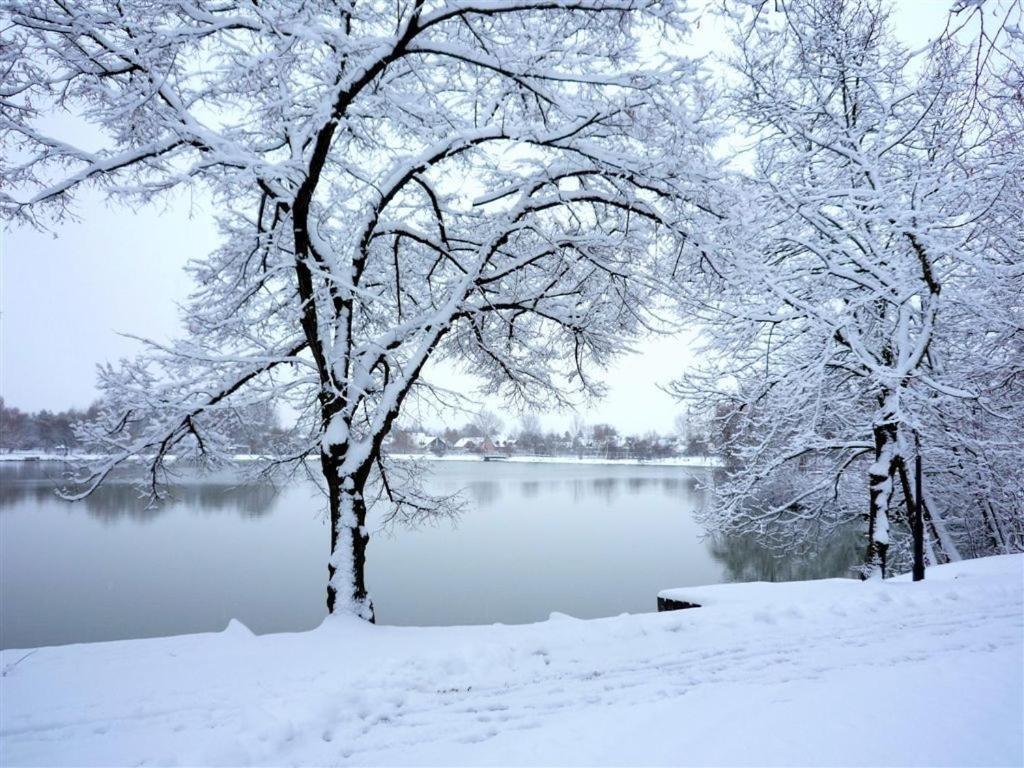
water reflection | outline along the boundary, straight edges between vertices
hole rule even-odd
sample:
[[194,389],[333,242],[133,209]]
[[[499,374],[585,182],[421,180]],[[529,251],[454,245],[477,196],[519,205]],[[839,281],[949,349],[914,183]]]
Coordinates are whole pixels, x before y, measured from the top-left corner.
[[862,534],[853,529],[824,541],[819,541],[816,551],[807,553],[780,553],[767,547],[753,535],[713,537],[708,547],[711,555],[723,565],[727,580],[735,582],[764,581],[789,581],[849,576],[852,564],[859,562],[862,554]]
[[[546,495],[558,493],[568,488],[574,502],[597,498],[606,501],[612,501],[622,494],[633,496],[646,494],[658,491],[670,497],[703,499],[703,492],[698,489],[698,480],[695,476],[682,477],[598,477],[576,478],[567,480],[562,478],[521,480],[513,484],[503,480],[474,480],[461,487],[478,507],[491,506],[501,501],[503,492],[510,487],[517,489],[520,498],[533,499]],[[531,471],[558,472],[545,465]],[[446,488],[449,492],[456,488]]]
[[200,476],[194,471],[185,470],[177,483],[167,489],[166,495],[154,504],[139,485],[137,475],[128,469],[113,477],[98,491],[73,505],[58,499],[57,489],[66,481],[66,465],[47,464],[41,467],[30,462],[10,462],[0,466],[0,512],[31,504],[38,505],[56,502],[69,505],[68,510],[81,508],[92,517],[109,522],[126,519],[142,522],[149,521],[177,506],[204,513],[232,511],[246,518],[256,518],[270,513],[277,491],[272,484],[260,482],[241,482],[238,476]]
[[610,477],[593,479],[591,485],[591,490],[594,496],[604,499],[606,501],[611,501],[617,494],[620,483],[618,479]]
[[[323,514],[323,499],[310,482],[298,481],[279,490],[225,472],[206,477],[185,468],[169,500],[151,507],[134,484],[138,467],[124,470],[82,503],[68,504],[54,495],[65,467],[40,463],[0,465],[0,645],[15,647],[217,630],[236,617],[257,632],[304,630],[322,621],[324,568],[329,540]],[[368,553],[367,578],[382,624],[424,624],[520,623],[545,619],[552,610],[586,618],[652,610],[660,589],[739,580],[771,580],[840,574],[860,557],[856,547],[829,544],[815,558],[782,562],[751,539],[705,540],[693,514],[705,502],[699,472],[668,467],[441,462],[431,465],[427,490],[444,495],[462,490],[468,506],[458,522],[373,535]]]
[[470,498],[475,504],[482,507],[492,505],[500,499],[501,495],[501,488],[498,483],[491,481],[483,480],[481,481],[473,481],[469,483],[464,487]]
[[[138,471],[129,468],[112,475],[100,490],[75,505],[94,517],[111,521],[123,518],[139,521],[151,520],[176,505],[203,512],[234,511],[245,517],[255,518],[270,513],[278,490],[272,484],[252,481],[224,472],[212,476],[200,474],[197,470],[183,469],[174,484],[167,488],[163,499],[154,505],[139,484]],[[574,502],[597,498],[611,503],[621,494],[636,496],[659,491],[670,497],[701,497],[695,477],[588,477],[570,479],[531,479],[510,483],[505,480],[476,479],[459,486],[477,507],[489,507],[500,503],[504,492],[511,487],[517,489],[520,497],[530,499],[557,493],[568,486]],[[57,499],[57,489],[67,481],[71,469],[69,465],[38,462],[11,462],[0,465],[0,511],[29,503],[45,503]],[[559,472],[543,466],[533,471]]]

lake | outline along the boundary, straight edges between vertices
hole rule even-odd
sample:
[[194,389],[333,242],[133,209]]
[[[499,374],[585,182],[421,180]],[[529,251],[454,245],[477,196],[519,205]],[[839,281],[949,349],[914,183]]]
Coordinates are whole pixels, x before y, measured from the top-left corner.
[[[0,463],[0,648],[25,647],[221,630],[234,617],[258,633],[307,630],[322,622],[329,538],[323,501],[311,482],[295,482],[279,489],[261,485],[238,485],[238,477],[227,472],[206,477],[186,472],[170,501],[149,508],[125,473],[81,503],[63,502],[53,492],[64,466],[53,462]],[[426,625],[533,622],[558,612],[586,618],[655,610],[656,592],[665,588],[729,581],[843,575],[860,553],[855,546],[835,548],[794,571],[749,541],[707,541],[693,516],[704,500],[698,482],[708,470],[663,466],[504,463],[467,460],[429,463],[431,492],[463,492],[467,507],[458,520],[415,529],[375,530],[368,551],[367,580],[381,624]]]

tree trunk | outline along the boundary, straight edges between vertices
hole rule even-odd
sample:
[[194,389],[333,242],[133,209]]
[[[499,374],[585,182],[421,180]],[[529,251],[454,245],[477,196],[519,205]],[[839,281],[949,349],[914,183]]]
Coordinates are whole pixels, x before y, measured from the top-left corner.
[[366,526],[366,506],[363,494],[366,482],[366,472],[345,473],[342,463],[334,453],[323,452],[322,464],[328,490],[331,526],[331,551],[328,566],[327,606],[329,614],[347,612],[369,621],[374,622],[374,610],[365,585],[365,555],[369,537]]
[[945,562],[954,562],[962,560],[962,555],[948,531],[939,509],[928,491],[923,489],[924,517],[926,522],[930,527],[940,548]]
[[920,452],[920,445],[918,441],[917,446],[917,454],[915,458],[915,493],[914,516],[912,529],[913,533],[913,581],[920,581],[925,579],[924,550],[924,529],[922,487],[923,483],[922,468],[922,462]]
[[932,566],[942,564],[933,544],[934,530],[929,536],[930,522],[927,513],[927,508],[924,504],[923,497],[911,490],[910,482],[905,463],[901,461],[897,467],[906,503],[908,527],[913,531],[919,497],[922,505],[922,543],[925,561],[926,565]]
[[897,426],[889,418],[880,419],[873,428],[875,445],[875,460],[869,469],[869,488],[868,545],[866,553],[866,562],[871,571],[870,575],[885,578],[889,543],[889,511],[892,494],[895,471],[898,462],[897,441],[898,437]]
[[1005,535],[999,522],[996,514],[992,509],[990,502],[986,499],[980,497],[978,501],[982,516],[994,551],[1000,551],[1005,554],[1009,554],[1011,550],[1007,543]]

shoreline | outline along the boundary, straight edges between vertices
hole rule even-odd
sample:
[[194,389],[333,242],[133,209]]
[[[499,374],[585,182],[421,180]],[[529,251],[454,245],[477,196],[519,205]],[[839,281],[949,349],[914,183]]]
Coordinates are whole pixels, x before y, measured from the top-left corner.
[[[689,457],[685,456],[650,459],[618,459],[594,457],[514,455],[491,460],[487,463],[548,464],[610,466],[657,466],[702,469],[721,467],[721,460],[716,457],[702,456]],[[88,454],[51,454],[43,452],[0,454],[0,463],[57,463],[75,463],[101,459],[103,456]],[[468,454],[448,454],[440,456],[428,453],[390,454],[389,458],[404,461],[453,462],[484,462],[483,456]],[[240,453],[232,458],[237,462],[256,462],[260,457]],[[139,461],[137,456],[130,461]]]

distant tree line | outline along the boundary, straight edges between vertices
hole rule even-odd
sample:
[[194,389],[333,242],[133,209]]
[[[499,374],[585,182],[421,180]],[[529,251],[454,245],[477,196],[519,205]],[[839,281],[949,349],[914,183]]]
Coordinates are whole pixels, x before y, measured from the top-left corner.
[[[509,429],[495,412],[483,409],[460,426],[428,429],[416,424],[401,424],[393,427],[388,448],[397,453],[430,450],[436,453],[459,451],[470,453],[497,452],[511,455],[562,456],[620,459],[653,459],[680,456],[701,456],[713,454],[706,423],[680,416],[672,429],[663,434],[653,430],[640,434],[623,434],[615,426],[605,423],[588,424],[579,416],[563,431],[545,429],[540,415],[527,412]],[[96,418],[101,408],[99,401],[83,409],[25,411],[7,404],[0,397],[0,452],[31,451],[50,453],[78,453],[97,452],[96,444],[81,444],[75,429],[76,424]],[[216,425],[206,424],[208,429],[216,429],[219,441],[237,454],[275,455],[289,448],[287,431],[281,427],[276,411],[265,403],[238,408],[219,415]],[[146,426],[139,420],[128,425],[136,431]]]
[[[96,419],[101,409],[101,404],[97,402],[84,409],[71,408],[64,411],[53,411],[46,409],[30,412],[9,405],[0,397],[0,452],[33,451],[49,453],[79,453],[96,451],[96,446],[82,444],[76,433],[75,424]],[[238,454],[273,454],[279,452],[287,439],[274,408],[265,403],[238,408],[219,414],[215,427],[220,441]],[[128,426],[136,431],[144,427],[143,419],[138,419]]]
[[449,426],[439,429],[428,429],[416,423],[398,424],[391,432],[387,446],[392,453],[407,453],[427,451],[440,454],[451,452],[546,456],[575,456],[581,458],[635,459],[645,460],[681,456],[705,456],[714,453],[708,431],[708,422],[682,414],[665,434],[652,430],[642,434],[623,434],[615,426],[605,423],[589,424],[577,415],[567,429],[559,430],[544,429],[540,415],[532,413],[523,414],[516,424],[506,429],[504,420],[485,408],[460,426]]
[[71,409],[64,411],[52,411],[45,409],[34,412],[27,412],[10,406],[0,397],[0,450],[7,452],[18,450],[40,450],[50,452],[74,449],[77,445],[73,426],[83,420],[95,418],[98,412],[98,407],[95,403],[85,410]]

